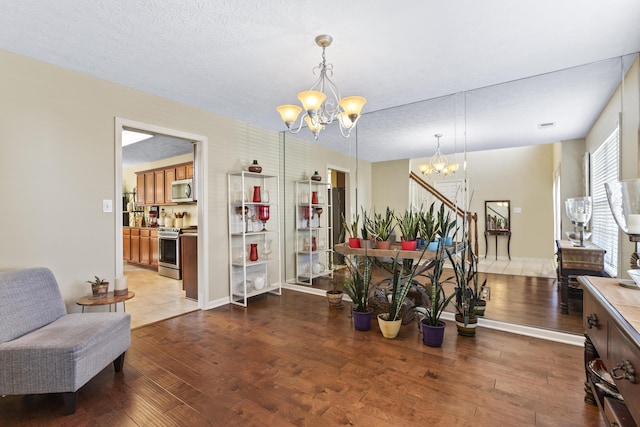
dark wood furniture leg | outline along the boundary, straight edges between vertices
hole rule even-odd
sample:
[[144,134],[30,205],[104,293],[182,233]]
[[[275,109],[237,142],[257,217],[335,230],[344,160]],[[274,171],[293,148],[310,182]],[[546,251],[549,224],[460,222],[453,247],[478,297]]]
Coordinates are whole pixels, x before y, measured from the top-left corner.
[[63,394],[63,395],[65,410],[65,414],[68,415],[74,414],[76,410],[77,396],[77,392],[66,392],[61,394]]
[[123,353],[119,356],[113,362],[115,372],[119,372],[122,370],[124,362],[125,354],[126,353]]
[[511,234],[510,232],[507,234],[508,238],[507,246],[508,256],[509,260],[511,260],[510,253],[510,246]]
[[488,254],[488,245],[487,234],[486,230],[484,234],[485,240],[485,259],[487,258]]
[[568,314],[568,289],[569,277],[566,275],[562,275],[560,283],[561,302],[560,306],[561,310],[561,314]]

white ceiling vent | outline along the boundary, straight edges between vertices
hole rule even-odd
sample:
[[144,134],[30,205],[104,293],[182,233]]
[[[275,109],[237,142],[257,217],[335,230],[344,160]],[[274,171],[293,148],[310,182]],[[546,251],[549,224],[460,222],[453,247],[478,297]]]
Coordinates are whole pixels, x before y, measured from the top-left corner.
[[543,129],[555,127],[555,122],[545,122],[547,123],[542,123],[538,124],[538,128],[541,129]]

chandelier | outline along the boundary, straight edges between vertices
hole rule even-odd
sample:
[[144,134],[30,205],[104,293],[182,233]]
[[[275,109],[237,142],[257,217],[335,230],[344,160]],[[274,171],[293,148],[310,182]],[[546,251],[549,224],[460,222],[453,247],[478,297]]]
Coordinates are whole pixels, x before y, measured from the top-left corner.
[[424,164],[419,166],[421,173],[426,176],[430,176],[432,173],[441,174],[444,176],[455,174],[459,167],[459,163],[449,163],[446,157],[442,153],[440,147],[440,139],[442,136],[442,134],[436,134],[434,135],[437,139],[437,146],[436,151],[434,155],[430,160],[429,164]]
[[[366,98],[359,96],[352,96],[341,98],[339,90],[330,78],[333,74],[333,64],[326,63],[325,50],[333,42],[330,35],[322,34],[315,38],[316,44],[322,48],[322,62],[313,69],[314,75],[319,69],[319,77],[309,90],[301,92],[297,96],[303,107],[296,105],[281,105],[276,108],[289,131],[294,134],[299,132],[304,121],[312,132],[316,141],[318,136],[325,125],[331,124],[334,120],[338,121],[342,136],[348,138],[352,129],[355,128],[357,122],[361,115],[362,108],[366,102]],[[305,111],[298,125],[294,125],[303,109]]]

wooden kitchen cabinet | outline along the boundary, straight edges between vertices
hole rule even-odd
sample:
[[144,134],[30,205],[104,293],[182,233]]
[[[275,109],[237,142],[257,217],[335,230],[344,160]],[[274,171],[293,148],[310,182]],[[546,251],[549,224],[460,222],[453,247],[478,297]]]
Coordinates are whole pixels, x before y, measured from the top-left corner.
[[140,229],[140,258],[139,260],[140,264],[150,265],[150,230],[146,229]]
[[154,204],[164,204],[170,202],[171,198],[169,194],[169,200],[166,200],[165,195],[165,170],[155,171],[154,176],[155,200]]
[[136,172],[136,181],[137,187],[136,202],[138,206],[159,205],[172,205],[172,182],[178,180],[193,178],[193,174],[194,170],[193,163],[186,163],[168,167],[145,171]]
[[131,228],[131,235],[130,239],[131,239],[130,257],[129,261],[133,263],[140,263],[140,228]]
[[197,233],[184,233],[180,238],[181,245],[182,273],[183,288],[185,291],[185,297],[197,301],[198,297],[198,262],[197,239]]
[[123,258],[125,261],[129,261],[131,257],[131,230],[127,227],[123,228]]
[[136,180],[137,189],[136,198],[136,204],[139,205],[144,205],[145,203],[145,186],[144,173],[136,175]]
[[150,237],[150,265],[157,267],[158,265],[159,257],[158,234],[158,230],[151,230]]

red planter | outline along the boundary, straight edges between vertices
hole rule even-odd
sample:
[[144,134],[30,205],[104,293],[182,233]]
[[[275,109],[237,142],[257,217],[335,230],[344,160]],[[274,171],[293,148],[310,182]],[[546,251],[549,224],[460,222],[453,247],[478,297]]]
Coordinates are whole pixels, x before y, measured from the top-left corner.
[[349,238],[348,243],[349,247],[352,248],[360,248],[360,239],[358,238]]
[[404,250],[415,251],[417,247],[417,240],[413,240],[409,241],[402,240],[401,243],[401,249]]

